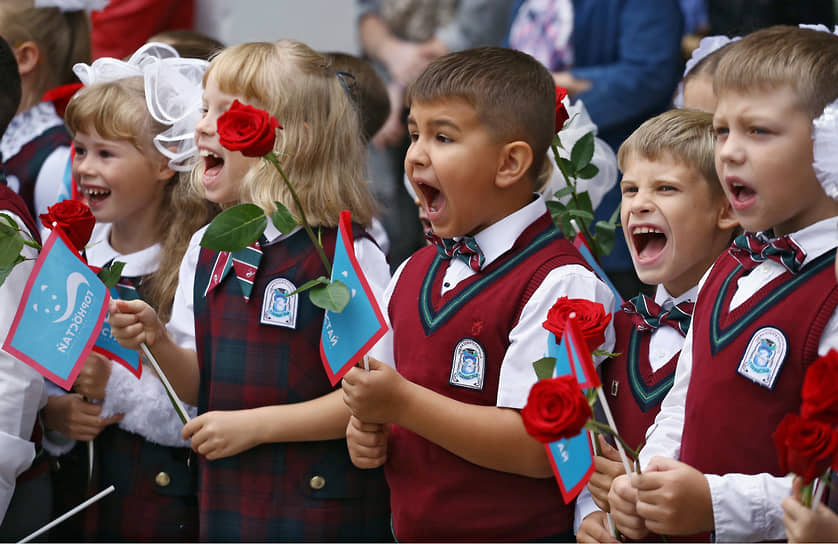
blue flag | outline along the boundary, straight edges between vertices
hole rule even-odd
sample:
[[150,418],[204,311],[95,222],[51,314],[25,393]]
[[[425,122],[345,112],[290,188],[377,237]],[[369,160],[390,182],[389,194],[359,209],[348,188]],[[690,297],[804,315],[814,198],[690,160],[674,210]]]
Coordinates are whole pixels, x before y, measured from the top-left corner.
[[[141,359],[138,351],[124,347],[112,336],[110,324],[105,320],[94,345],[92,349],[96,352],[101,354],[123,365],[138,378],[140,378],[142,371]],[[119,283],[110,290],[110,296],[115,299],[132,300],[139,298],[136,290],[133,285],[126,283]]]
[[349,288],[351,299],[341,313],[325,311],[320,344],[321,357],[327,374],[332,385],[336,385],[346,372],[367,353],[374,344],[385,334],[387,327],[380,309],[354,253],[350,212],[345,210],[340,215],[331,280],[341,280]]
[[574,239],[573,243],[585,260],[598,276],[609,288],[615,296],[615,305],[613,312],[620,312],[623,301],[622,297],[619,292],[610,280],[591,252],[583,236],[579,233]]
[[34,269],[28,280],[13,322],[3,346],[4,350],[30,365],[59,386],[69,390],[93,346],[105,318],[109,296],[107,288],[71,247],[59,230],[53,230],[36,260]]

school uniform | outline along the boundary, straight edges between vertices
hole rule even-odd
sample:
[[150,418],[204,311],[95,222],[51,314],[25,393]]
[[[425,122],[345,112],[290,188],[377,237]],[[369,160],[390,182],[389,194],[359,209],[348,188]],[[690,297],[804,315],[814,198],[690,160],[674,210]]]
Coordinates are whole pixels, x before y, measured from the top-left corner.
[[[194,235],[181,270],[181,279],[193,269],[192,296],[186,297],[180,284],[170,325],[175,337],[183,337],[183,317],[191,313],[200,371],[199,412],[215,410],[237,410],[302,402],[333,392],[320,358],[319,344],[324,312],[309,301],[308,294],[281,297],[308,281],[325,274],[319,254],[302,228],[282,236],[270,224],[261,245],[262,255],[253,279],[250,300],[246,300],[233,270],[207,292],[219,253],[196,246],[204,230]],[[356,541],[385,541],[389,534],[389,498],[382,470],[359,470],[351,464],[345,439],[263,444],[233,456],[213,461],[199,456],[200,540],[245,541],[312,541],[327,540]],[[361,240],[362,230],[357,228],[355,245],[361,267],[371,271],[371,285],[381,285],[380,277],[390,275],[384,256],[369,238]],[[334,254],[336,228],[321,230],[326,255]]]
[[[444,259],[433,245],[421,249],[399,268],[385,295],[388,320],[393,330],[373,352],[373,356],[394,365],[406,379],[464,403],[520,409],[525,405],[529,389],[537,379],[530,363],[546,355],[548,334],[541,324],[558,297],[591,298],[613,308],[613,295],[588,267],[573,246],[560,235],[547,212],[541,196],[525,207],[478,233],[474,238],[484,254],[484,262],[478,273],[458,259]],[[573,507],[564,503],[554,478],[535,479],[479,467],[404,428],[394,425],[390,434],[386,472],[391,491],[394,534],[397,540],[449,540],[520,541],[571,536]],[[605,349],[613,346],[613,332],[609,329]]]
[[[692,327],[685,340],[673,386],[647,436],[647,444],[641,452],[641,465],[645,465],[654,454],[683,460],[704,471],[711,491],[716,541],[782,540],[785,536],[780,503],[791,492],[791,478],[781,476],[771,435],[784,414],[799,411],[802,379],[807,367],[817,356],[825,354],[838,343],[838,318],[835,311],[838,295],[833,267],[838,219],[833,217],[816,223],[789,235],[806,252],[800,273],[792,276],[783,265],[767,259],[748,273],[727,253],[723,254],[701,281]],[[762,345],[772,354],[763,360],[758,356]]]

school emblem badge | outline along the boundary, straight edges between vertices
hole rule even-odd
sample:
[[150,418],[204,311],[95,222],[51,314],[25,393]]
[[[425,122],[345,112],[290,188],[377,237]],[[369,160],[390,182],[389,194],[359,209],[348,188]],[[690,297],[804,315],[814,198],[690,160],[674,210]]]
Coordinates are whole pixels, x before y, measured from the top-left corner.
[[485,372],[485,364],[486,360],[485,351],[481,344],[473,338],[463,338],[457,344],[454,349],[451,371],[449,381],[450,385],[482,391],[484,386]]
[[294,329],[296,324],[299,294],[295,294],[290,296],[287,295],[297,289],[296,286],[290,281],[284,278],[276,278],[269,283],[265,290],[262,303],[260,322],[264,324],[289,328]]
[[788,342],[784,333],[777,328],[768,326],[760,328],[754,332],[741,359],[737,372],[759,385],[772,390],[784,363],[788,350]]

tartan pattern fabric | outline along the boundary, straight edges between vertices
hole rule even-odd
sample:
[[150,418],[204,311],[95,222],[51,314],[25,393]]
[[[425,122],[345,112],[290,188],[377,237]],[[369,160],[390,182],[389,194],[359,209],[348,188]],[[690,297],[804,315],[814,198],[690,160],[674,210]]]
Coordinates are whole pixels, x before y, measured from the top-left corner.
[[[387,540],[389,533],[389,497],[382,470],[364,471],[352,466],[344,439],[323,441],[263,444],[232,457],[211,461],[200,456],[199,486],[200,540],[257,541]],[[306,294],[297,295],[296,328],[261,323],[263,303],[271,281],[283,278],[297,286],[326,272],[314,246],[303,230],[277,243],[263,245],[263,259],[253,280],[254,301],[245,303],[235,282],[222,282],[205,296],[202,292],[214,268],[216,253],[202,248],[196,271],[194,305],[197,350],[201,376],[198,408],[201,413],[211,410],[235,410],[302,402],[334,391],[320,361],[319,344],[324,310],[314,307]],[[330,255],[334,253],[336,229],[323,229],[323,249]],[[315,476],[321,476],[326,484],[317,490],[310,483]],[[357,226],[353,232],[356,238],[364,232]]]
[[430,230],[425,233],[426,239],[434,244],[440,256],[447,259],[457,258],[463,261],[467,264],[476,272],[480,271],[485,261],[485,257],[482,251],[473,237],[469,236],[464,237],[459,240],[455,240],[451,238],[441,238]]
[[234,271],[242,295],[247,303],[250,298],[254,279],[263,255],[260,242],[257,240],[244,249],[232,253],[225,251],[218,252],[204,295],[208,293],[223,281],[230,270]]
[[690,302],[683,302],[673,306],[668,310],[664,310],[652,299],[644,294],[640,294],[622,304],[622,310],[630,316],[636,329],[643,331],[653,331],[661,326],[667,325],[673,328],[685,337],[690,325],[694,304]]
[[772,240],[764,233],[745,232],[735,238],[733,243],[729,249],[730,253],[746,270],[750,270],[766,260],[773,260],[781,264],[794,275],[798,273],[806,256],[805,251],[801,248],[788,236],[780,237]]

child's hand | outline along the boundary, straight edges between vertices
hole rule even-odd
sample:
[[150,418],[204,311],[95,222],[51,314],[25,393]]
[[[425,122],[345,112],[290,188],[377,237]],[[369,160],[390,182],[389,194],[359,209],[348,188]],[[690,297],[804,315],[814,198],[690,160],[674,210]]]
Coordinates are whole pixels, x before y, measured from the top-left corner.
[[372,469],[383,465],[387,459],[387,433],[385,425],[379,424],[364,423],[351,415],[346,432],[347,444],[351,460],[356,467],[363,469]]
[[236,411],[211,411],[194,418],[185,425],[182,431],[182,438],[186,440],[191,439],[191,446],[193,450],[211,460],[232,456],[252,448],[262,443],[259,437],[259,418],[253,417],[253,412],[249,410],[238,410]]
[[357,367],[353,368],[344,376],[342,386],[345,402],[353,416],[366,423],[395,423],[401,407],[402,386],[407,382],[393,368],[369,356],[369,371]]
[[69,394],[50,397],[42,412],[45,424],[49,428],[55,430],[75,440],[84,441],[92,440],[107,426],[123,420],[123,414],[117,414],[107,418],[98,417],[102,409],[101,405],[96,404],[85,401],[80,394]]
[[602,455],[595,456],[594,461],[596,471],[589,480],[588,487],[596,505],[605,512],[609,512],[608,494],[614,479],[625,472],[618,450],[610,445],[601,434],[598,438],[600,443]]
[[606,513],[601,511],[596,511],[585,517],[582,522],[576,535],[577,542],[591,542],[595,543],[604,542],[619,542],[611,532],[607,519]]
[[[838,515],[822,503],[813,510],[802,505],[800,497],[802,484],[801,478],[795,477],[793,485],[793,494],[782,501],[782,505],[784,512],[783,520],[786,528],[786,534],[789,542],[838,542]],[[834,489],[830,492],[838,492]]]
[[139,299],[130,301],[110,299],[108,310],[108,322],[111,327],[114,338],[123,346],[130,349],[139,349],[141,343],[145,342],[151,348],[157,340],[166,334],[165,328],[154,310],[145,302]]
[[638,499],[636,507],[638,514],[644,518],[648,529],[659,534],[676,535],[684,535],[714,530],[714,522],[709,484],[701,472],[684,463],[663,457],[654,457],[643,474],[636,477],[635,482]]
[[[627,475],[623,474],[614,479],[608,496],[608,500],[611,510],[612,520],[621,533],[634,540],[641,540],[649,533],[644,519],[638,515],[636,508],[637,498],[637,490],[632,486],[632,482]],[[633,480],[638,476],[633,475]]]
[[89,399],[100,401],[105,400],[105,391],[107,383],[111,373],[111,360],[98,353],[91,351],[77,377],[73,385],[73,390],[78,393]]

